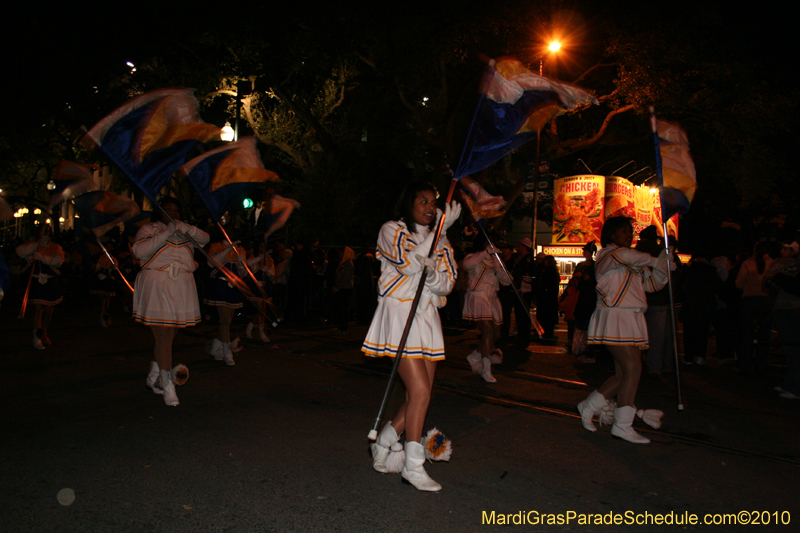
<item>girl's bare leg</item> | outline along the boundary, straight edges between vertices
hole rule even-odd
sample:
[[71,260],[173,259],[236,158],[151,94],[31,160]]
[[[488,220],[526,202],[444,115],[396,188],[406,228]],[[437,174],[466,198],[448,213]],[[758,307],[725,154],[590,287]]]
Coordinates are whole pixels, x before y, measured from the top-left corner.
[[638,348],[631,346],[606,346],[614,357],[616,373],[597,390],[607,399],[617,396],[617,407],[634,406],[642,367],[641,352]]
[[483,358],[488,358],[491,352],[494,348],[495,336],[495,327],[491,320],[480,320],[476,322],[481,335],[479,350]]
[[169,371],[172,369],[172,345],[178,328],[170,327],[164,327],[152,326],[151,329],[155,340],[154,355],[156,362],[158,363],[159,369]]
[[46,306],[39,306],[43,308],[41,319],[41,326],[45,330],[47,330],[52,321],[52,318],[55,306],[53,305],[48,305]]
[[220,339],[222,343],[230,343],[230,327],[234,313],[234,309],[223,306],[219,306],[217,307],[220,319]]
[[398,435],[405,431],[407,441],[419,442],[430,402],[432,388],[434,381],[436,366],[436,362],[424,359],[412,359],[404,358],[399,365],[398,372],[406,388],[406,398],[392,422],[393,427]]
[[44,306],[40,304],[34,304],[34,328],[37,329],[43,328],[43,318]]

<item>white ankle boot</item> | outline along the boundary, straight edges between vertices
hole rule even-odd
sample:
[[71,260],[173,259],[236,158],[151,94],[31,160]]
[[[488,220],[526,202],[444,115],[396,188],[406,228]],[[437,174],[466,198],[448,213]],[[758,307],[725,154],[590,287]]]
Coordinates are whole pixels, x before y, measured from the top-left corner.
[[435,492],[440,491],[442,487],[428,476],[423,466],[425,462],[425,450],[419,442],[407,441],[405,444],[405,452],[406,456],[405,465],[401,473],[402,478],[419,490]]
[[611,429],[612,436],[614,436],[636,444],[649,444],[650,440],[638,433],[631,427],[637,410],[634,406],[616,407],[614,414],[614,423]]
[[493,376],[491,372],[491,361],[487,358],[482,358],[482,371],[480,375],[484,380],[489,383],[496,383],[497,381]]
[[37,335],[37,331],[38,330],[34,329],[33,336],[33,347],[38,350],[43,350],[46,348],[45,347],[39,335]]
[[170,372],[166,370],[159,370],[159,384],[162,391],[165,404],[169,406],[176,406],[180,404],[175,390],[175,386],[171,378]]
[[389,454],[391,446],[400,439],[395,430],[389,421],[383,428],[375,442],[370,445],[373,459],[373,468],[377,471],[383,473],[389,473],[386,463],[387,458]]
[[598,415],[607,404],[606,400],[602,394],[595,390],[583,401],[578,404],[577,408],[581,416],[583,428],[595,433],[597,430],[592,421],[595,416]]
[[212,342],[211,349],[210,347],[209,354],[216,360],[223,360],[224,355],[223,344],[219,339],[215,338]]
[[267,343],[271,341],[265,332],[265,327],[266,326],[262,325],[258,328],[260,340],[264,343]]
[[163,390],[159,386],[159,375],[160,373],[158,365],[156,361],[151,361],[150,370],[148,375],[146,379],[146,385],[155,393],[160,395],[163,394]]
[[223,359],[226,365],[230,366],[234,366],[235,362],[233,358],[233,351],[232,353],[231,343],[223,343]]
[[479,374],[482,372],[482,367],[481,356],[479,352],[475,350],[466,357],[467,362],[470,364],[471,368],[474,373]]
[[245,334],[246,338],[248,339],[252,339],[252,332],[254,328],[254,324],[251,322],[249,322],[246,327]]

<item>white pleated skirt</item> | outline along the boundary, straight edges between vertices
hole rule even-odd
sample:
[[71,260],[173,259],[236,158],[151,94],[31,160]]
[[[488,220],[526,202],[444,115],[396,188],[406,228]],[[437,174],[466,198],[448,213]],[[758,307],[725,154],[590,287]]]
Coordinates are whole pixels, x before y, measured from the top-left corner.
[[171,279],[167,271],[147,270],[142,270],[137,275],[134,289],[133,314],[136,321],[149,326],[165,326],[182,328],[198,324],[201,318],[196,288],[193,275],[183,270],[176,279]]
[[464,306],[462,316],[463,320],[491,320],[497,325],[503,324],[503,317],[501,303],[495,292],[491,291],[478,291],[480,292],[467,291],[465,297]]
[[625,346],[635,346],[641,349],[647,349],[649,345],[648,331],[644,315],[644,309],[622,308],[612,308],[598,307],[590,319],[587,344],[599,344]]
[[[374,357],[396,357],[399,345],[411,308],[412,300],[403,301],[387,297],[380,300],[361,350],[367,355]],[[443,360],[445,356],[444,341],[438,309],[432,305],[428,305],[425,310],[416,313],[401,357],[413,358],[422,358],[434,361]]]

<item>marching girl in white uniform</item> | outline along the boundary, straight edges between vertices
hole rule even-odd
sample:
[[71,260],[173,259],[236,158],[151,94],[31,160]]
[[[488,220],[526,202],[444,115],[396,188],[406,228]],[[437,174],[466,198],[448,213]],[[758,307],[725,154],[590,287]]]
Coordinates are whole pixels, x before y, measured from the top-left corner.
[[376,257],[381,262],[381,274],[378,285],[378,306],[361,350],[366,354],[375,357],[396,357],[399,344],[424,267],[428,266],[425,287],[410,330],[398,371],[406,389],[405,400],[392,421],[384,426],[375,443],[371,445],[374,469],[387,474],[386,461],[390,448],[405,430],[406,434],[405,452],[406,460],[401,473],[403,478],[421,491],[441,491],[441,486],[430,478],[424,469],[425,451],[420,442],[423,427],[429,405],[437,361],[444,360],[444,342],[438,308],[443,307],[456,279],[456,267],[451,246],[445,235],[446,231],[460,216],[460,207],[456,201],[446,206],[446,216],[442,233],[431,259],[426,258],[435,238],[435,225],[437,221],[436,191],[430,184],[414,183],[406,188],[396,210],[396,219],[385,223],[380,231]]
[[478,374],[487,382],[492,383],[497,382],[491,373],[491,366],[493,362],[497,364],[501,363],[503,355],[499,349],[495,349],[495,343],[500,336],[500,327],[503,321],[502,307],[497,293],[501,284],[507,286],[512,282],[499,263],[492,254],[500,252],[497,248],[490,246],[488,241],[481,239],[476,244],[476,248],[481,250],[465,257],[462,264],[468,275],[468,282],[462,317],[465,320],[476,321],[481,335],[479,350],[474,351],[466,357],[473,371]]
[[611,433],[615,436],[637,444],[646,444],[650,442],[631,427],[636,411],[634,403],[642,368],[641,350],[648,348],[648,333],[643,311],[647,309],[645,292],[656,292],[667,284],[668,276],[665,250],[657,257],[631,249],[633,230],[629,217],[615,217],[607,220],[602,228],[601,243],[603,247],[596,257],[595,268],[597,283],[596,290],[598,295],[596,309],[590,320],[588,334],[588,344],[605,344],[614,359],[616,372],[597,390],[591,393],[578,407],[584,428],[590,431],[597,431],[591,419],[600,414],[607,405],[607,401],[617,397],[617,401]]
[[145,225],[138,232],[132,248],[141,265],[141,270],[136,277],[133,307],[134,320],[150,327],[155,340],[154,357],[146,383],[157,394],[162,394],[167,405],[176,407],[179,403],[170,371],[172,367],[172,344],[178,329],[199,324],[201,316],[193,273],[198,266],[193,257],[193,245],[187,236],[191,236],[201,247],[210,240],[207,233],[182,221],[179,204],[174,200],[164,199],[160,208],[176,222],[167,224],[161,221],[161,212],[154,210],[151,223]]

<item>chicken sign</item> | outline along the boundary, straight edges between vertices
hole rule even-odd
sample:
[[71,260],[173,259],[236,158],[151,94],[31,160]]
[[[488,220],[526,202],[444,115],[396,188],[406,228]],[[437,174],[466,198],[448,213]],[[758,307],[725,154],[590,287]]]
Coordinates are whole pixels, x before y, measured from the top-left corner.
[[[658,227],[659,234],[663,233],[661,226],[661,212],[657,191],[643,186],[635,186],[627,179],[615,176],[579,175],[554,180],[554,212],[552,245],[577,245],[595,241],[599,242],[603,223],[609,218],[623,216],[631,218],[634,226],[635,240],[641,230],[652,224]],[[668,221],[669,234],[677,238],[677,215]]]
[[604,219],[604,202],[606,186],[606,180],[605,176],[587,175],[580,175],[555,180],[554,187],[554,205],[553,244],[577,244],[600,240],[600,235]]

